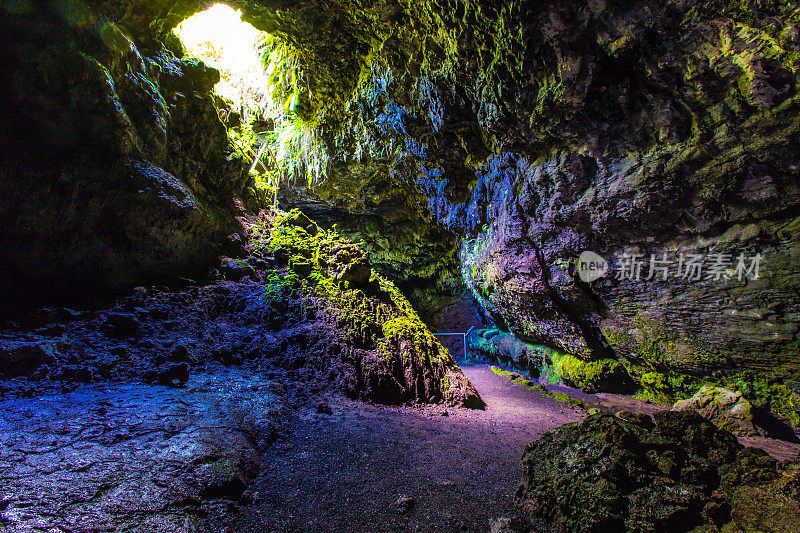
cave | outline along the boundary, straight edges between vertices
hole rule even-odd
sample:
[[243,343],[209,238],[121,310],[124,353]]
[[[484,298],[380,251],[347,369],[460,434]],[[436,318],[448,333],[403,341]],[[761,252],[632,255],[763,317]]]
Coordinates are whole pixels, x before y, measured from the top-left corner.
[[26,533],[377,532],[800,532],[800,3],[793,0],[547,0],[378,0],[0,0],[0,65],[0,530]]

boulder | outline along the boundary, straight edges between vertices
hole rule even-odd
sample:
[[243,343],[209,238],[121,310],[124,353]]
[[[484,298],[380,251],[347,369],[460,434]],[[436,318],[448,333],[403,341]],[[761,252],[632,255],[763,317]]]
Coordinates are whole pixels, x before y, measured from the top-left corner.
[[[742,515],[752,520],[752,514],[738,507],[736,496],[744,486],[760,487],[781,479],[781,469],[776,461],[760,450],[744,448],[731,433],[719,429],[695,412],[662,411],[651,417],[622,412],[615,415],[596,413],[579,422],[556,428],[525,448],[523,483],[517,493],[517,501],[527,518],[551,522],[555,531],[635,531],[639,532],[688,531],[697,526],[719,527],[731,522],[738,524]],[[782,502],[778,515],[796,512],[798,495],[794,494],[790,506]]]
[[225,257],[221,259],[218,269],[220,277],[225,280],[232,281],[238,281],[246,277],[255,278],[257,277],[255,271],[246,261]]
[[704,385],[695,395],[690,398],[676,402],[672,409],[674,411],[695,411],[701,416],[719,428],[729,431],[735,435],[752,436],[762,434],[753,423],[753,405],[738,392],[711,385]]
[[6,378],[10,378],[33,375],[37,369],[43,365],[55,363],[57,350],[54,345],[50,343],[32,342],[10,342],[0,346],[0,376]]
[[[556,532],[625,531],[646,532],[689,531],[697,527],[712,531],[723,530],[738,531],[745,525],[752,531],[770,531],[771,520],[781,524],[797,523],[800,494],[774,488],[786,486],[786,475],[797,476],[791,466],[780,464],[761,450],[743,447],[731,433],[721,430],[694,411],[661,411],[651,417],[623,412],[616,414],[596,413],[577,423],[568,424],[547,432],[542,438],[526,447],[523,457],[523,483],[517,492],[517,503],[530,521],[547,521]],[[772,509],[771,513],[755,514],[742,491],[759,494],[763,507]]]
[[753,436],[761,433],[754,424],[752,404],[738,392],[732,390],[711,385],[705,385],[692,397],[678,402],[672,407],[672,411],[695,411],[721,429],[727,430],[736,435]]

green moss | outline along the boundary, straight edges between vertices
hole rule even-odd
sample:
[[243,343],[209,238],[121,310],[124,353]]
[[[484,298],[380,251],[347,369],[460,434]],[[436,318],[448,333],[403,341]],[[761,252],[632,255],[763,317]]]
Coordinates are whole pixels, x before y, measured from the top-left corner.
[[509,379],[513,379],[508,376],[514,374],[511,372],[496,366],[492,366],[489,368],[493,371],[492,372],[499,376],[504,377],[508,377],[508,380]]
[[664,374],[657,372],[646,372],[640,375],[638,381],[642,388],[636,395],[637,399],[648,400],[665,405],[674,403],[674,393],[668,377]]
[[603,328],[602,332],[609,343],[621,357],[628,374],[641,386],[638,397],[665,404],[690,396],[702,384],[702,380],[681,371],[682,368],[695,368],[699,366],[711,369],[723,369],[730,366],[728,361],[725,357],[690,340],[685,335],[672,330],[662,323],[639,314],[631,321],[631,329]]
[[447,395],[450,391],[451,387],[451,385],[447,377],[443,377],[440,381],[440,386],[443,394]]
[[553,371],[563,382],[574,385],[582,390],[603,390],[614,385],[624,373],[624,369],[619,361],[608,359],[589,361],[584,360],[569,354],[562,354],[554,357],[553,362]]
[[273,269],[265,273],[264,287],[265,287],[263,297],[268,305],[284,299],[288,297],[294,287],[300,284],[300,278],[295,274],[290,272],[283,274],[277,270]]
[[561,382],[561,378],[555,370],[553,361],[558,360],[563,354],[560,352],[550,349],[546,347],[542,347],[545,351],[541,358],[540,375],[545,376],[548,384],[553,385],[559,384]]
[[385,321],[382,328],[385,337],[390,340],[405,337],[413,337],[422,334],[419,324],[416,323],[407,317],[403,317]]
[[[405,363],[409,354],[401,345],[412,346],[417,355],[450,365],[456,364],[424,324],[409,302],[395,285],[373,272],[367,287],[351,287],[348,282],[335,280],[327,269],[335,261],[342,261],[347,254],[338,253],[334,258],[334,249],[341,251],[344,246],[354,246],[335,232],[322,230],[297,209],[277,215],[271,223],[265,221],[253,230],[251,248],[263,255],[282,257],[288,262],[289,269],[267,272],[268,288],[266,297],[275,298],[286,297],[287,288],[302,286],[326,300],[337,317],[338,327],[359,346],[371,346],[373,338],[378,337],[378,349],[389,358],[399,354]],[[422,361],[426,365],[432,361]]]
[[[398,346],[405,340],[413,343],[416,352],[424,352],[426,343],[430,342],[431,333],[427,329],[421,321],[417,322],[407,316],[405,317],[394,318],[383,323],[382,327],[382,331],[386,341],[380,344],[381,351],[388,354],[391,346]],[[407,355],[405,350],[399,350],[404,359]]]
[[731,376],[722,378],[715,384],[741,392],[755,406],[770,410],[775,415],[785,420],[795,428],[800,428],[800,396],[784,383],[778,382],[758,375],[752,371],[743,371]]
[[[608,341],[623,358],[628,373],[641,387],[636,397],[664,404],[670,404],[693,395],[705,383],[740,391],[753,405],[769,410],[796,427],[800,427],[800,396],[784,383],[786,377],[793,375],[792,369],[777,368],[770,373],[741,370],[731,370],[732,365],[724,358],[672,331],[659,322],[641,316],[634,318],[632,330],[627,331],[606,327],[602,332]],[[709,368],[708,374],[701,377],[682,372],[681,368],[698,367]],[[796,360],[797,346],[791,346],[777,359],[788,361]]]

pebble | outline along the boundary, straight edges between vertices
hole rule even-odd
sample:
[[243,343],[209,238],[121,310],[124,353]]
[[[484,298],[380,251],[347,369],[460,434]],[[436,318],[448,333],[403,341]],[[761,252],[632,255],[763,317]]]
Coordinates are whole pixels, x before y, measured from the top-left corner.
[[411,510],[415,504],[415,500],[413,497],[406,495],[401,495],[394,504],[400,513],[405,513]]

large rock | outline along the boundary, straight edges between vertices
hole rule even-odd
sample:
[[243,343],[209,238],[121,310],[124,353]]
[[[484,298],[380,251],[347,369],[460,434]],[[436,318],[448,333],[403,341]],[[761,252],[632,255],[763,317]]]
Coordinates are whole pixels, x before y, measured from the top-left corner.
[[[526,447],[523,458],[523,483],[517,493],[518,503],[530,519],[548,521],[557,532],[626,531],[635,532],[689,531],[700,525],[710,531],[780,531],[783,526],[793,530],[800,524],[800,500],[796,491],[782,489],[797,481],[796,467],[781,466],[763,451],[743,448],[732,434],[718,429],[696,413],[663,411],[655,414],[655,422],[646,416],[622,412],[615,416],[601,413],[591,415],[581,422],[566,425],[546,433],[542,438]],[[759,504],[771,509],[769,513],[757,511],[744,494],[759,494]]]
[[727,389],[709,385],[705,385],[692,397],[678,402],[672,407],[672,411],[685,411],[690,410],[695,411],[718,427],[737,435],[752,436],[760,434],[753,422],[752,404],[743,397],[741,393]]
[[42,342],[20,342],[11,341],[0,344],[0,377],[7,378],[22,376],[31,376],[40,366],[55,363],[57,350],[54,343]]
[[258,232],[251,245],[256,256],[271,262],[273,255],[288,267],[265,271],[267,298],[262,303],[250,301],[250,306],[269,304],[268,312],[280,311],[275,321],[286,326],[314,309],[315,324],[308,318],[295,325],[303,340],[290,354],[301,359],[310,369],[319,366],[333,375],[339,389],[349,395],[387,404],[444,402],[476,408],[484,407],[480,397],[448,352],[434,336],[397,287],[374,273],[361,249],[335,233],[320,229],[297,210],[261,222],[270,225],[270,232]]

